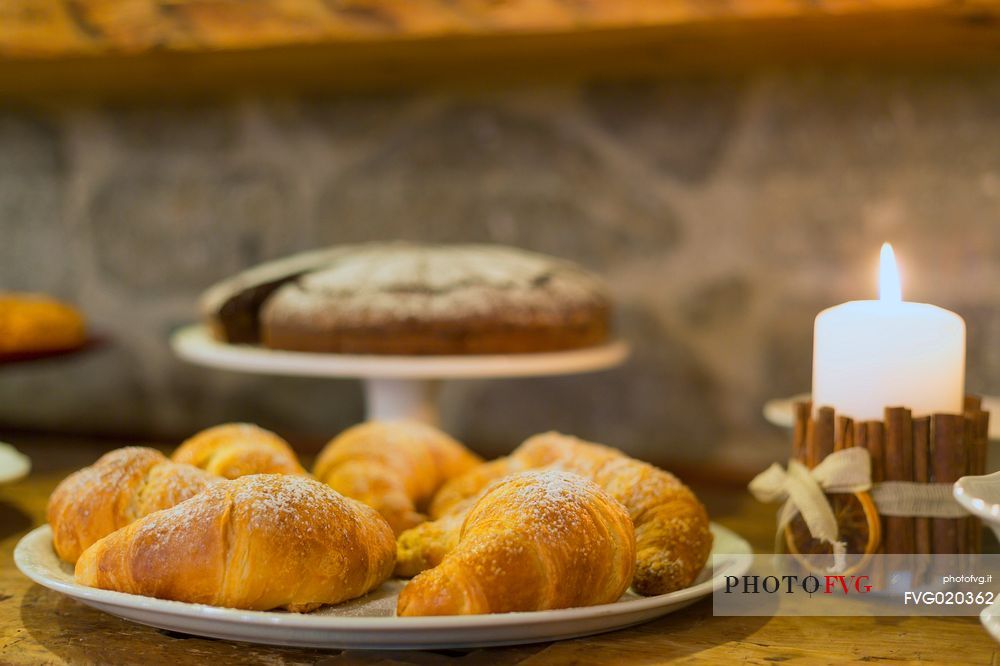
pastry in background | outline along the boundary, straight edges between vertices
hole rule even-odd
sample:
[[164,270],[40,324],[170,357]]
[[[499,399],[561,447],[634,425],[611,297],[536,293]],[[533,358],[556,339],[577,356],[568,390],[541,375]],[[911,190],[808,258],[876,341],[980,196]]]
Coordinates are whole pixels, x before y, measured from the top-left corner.
[[574,437],[553,432],[531,436],[508,456],[498,458],[475,470],[445,484],[435,496],[429,510],[431,518],[438,518],[460,510],[463,505],[467,506],[487,486],[494,480],[519,471],[541,468],[583,456],[591,461],[590,467],[594,467],[593,460],[602,461],[608,458],[624,456],[620,451],[611,447],[584,441]]
[[60,483],[50,497],[47,509],[47,519],[52,529],[54,549],[61,559],[71,563],[76,562],[81,553],[96,541],[150,513],[171,507],[201,492],[222,479],[189,465],[174,463],[154,449],[142,447],[127,447],[104,454],[97,462],[70,475]]
[[399,616],[458,615],[545,610],[602,604],[616,602],[630,585],[635,567],[636,547],[632,521],[624,507],[596,484],[577,475],[563,471],[551,470],[516,474],[502,479],[489,488],[469,511],[456,546],[438,566],[420,574],[401,591],[396,608]]
[[232,479],[251,474],[306,474],[290,445],[278,435],[254,425],[245,423],[233,423],[215,426],[202,431],[183,442],[173,453],[172,458],[175,462],[190,464],[216,475]]
[[306,477],[291,475],[253,475],[219,483],[193,498],[174,507],[149,515],[102,539],[85,551],[76,564],[75,576],[78,584],[164,599],[251,610],[287,609],[296,612],[307,612],[325,604],[334,604],[368,593],[392,574],[395,542],[390,527],[372,508],[340,495],[326,485]]
[[318,457],[314,469],[314,476],[339,492],[375,508],[389,523],[396,534],[427,520],[422,510],[442,484],[480,465],[481,459],[449,435],[433,427],[415,422],[385,422],[371,421],[349,428],[328,443]]
[[397,242],[335,247],[264,264],[214,286],[202,297],[202,309],[217,339],[231,343],[260,342],[269,348],[313,352],[403,355],[439,355],[525,353],[576,349],[602,344],[609,338],[612,306],[608,291],[601,279],[568,261],[500,245],[426,245]]
[[0,354],[31,353],[71,350],[82,346],[86,340],[86,329],[83,316],[74,308],[44,295],[0,292]]
[[492,482],[516,472],[540,467],[553,461],[534,461],[530,464],[522,459],[514,460],[512,455],[489,461],[445,483],[435,494],[428,508],[428,514],[433,519],[437,519],[458,513],[462,513],[461,508],[468,508],[481,492],[485,488]]
[[484,488],[495,478],[529,469],[558,469],[578,474],[595,482],[626,507],[635,525],[637,555],[634,590],[648,596],[666,593],[690,586],[703,568],[710,553],[713,539],[706,510],[691,491],[674,476],[647,463],[633,459],[614,449],[556,433],[545,433],[529,438],[509,456],[489,463],[489,469],[479,468],[445,485],[431,506],[431,515],[438,520],[420,525],[399,535],[397,547],[397,574],[413,575],[422,568],[435,565],[456,543],[455,530],[461,528],[461,521]]

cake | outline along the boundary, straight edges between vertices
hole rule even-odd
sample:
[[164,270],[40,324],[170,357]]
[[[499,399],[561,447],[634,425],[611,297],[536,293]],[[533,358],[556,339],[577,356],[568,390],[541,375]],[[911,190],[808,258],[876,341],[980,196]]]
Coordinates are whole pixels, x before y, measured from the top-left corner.
[[602,344],[609,337],[611,302],[602,280],[570,262],[514,248],[491,245],[424,245],[405,243],[374,243],[317,250],[261,265],[211,287],[202,299],[202,309],[216,338],[227,343],[260,344],[273,349],[354,354],[439,355],[525,353],[575,349]]

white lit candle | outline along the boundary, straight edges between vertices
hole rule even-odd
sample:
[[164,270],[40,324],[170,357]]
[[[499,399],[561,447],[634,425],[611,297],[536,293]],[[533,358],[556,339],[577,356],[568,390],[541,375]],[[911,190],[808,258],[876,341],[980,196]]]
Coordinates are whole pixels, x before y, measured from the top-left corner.
[[812,398],[814,407],[831,406],[839,413],[860,420],[883,419],[885,406],[909,407],[915,416],[937,413],[962,413],[964,400],[965,324],[961,317],[949,311],[932,305],[902,301],[899,275],[891,246],[887,243],[882,246],[880,265],[879,300],[853,301],[824,310],[815,319]]

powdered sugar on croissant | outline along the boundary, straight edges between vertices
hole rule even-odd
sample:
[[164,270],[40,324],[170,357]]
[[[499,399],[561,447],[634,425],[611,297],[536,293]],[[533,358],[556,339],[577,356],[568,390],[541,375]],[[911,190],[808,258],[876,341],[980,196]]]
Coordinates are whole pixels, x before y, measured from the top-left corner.
[[617,600],[630,585],[635,565],[635,540],[632,523],[624,507],[594,483],[570,472],[552,470],[511,475],[493,484],[468,512],[457,544],[440,565],[415,577],[401,593],[397,605],[397,615],[440,615],[475,614],[541,610],[610,603]]
[[633,459],[612,448],[557,433],[545,433],[529,438],[509,456],[489,463],[445,485],[432,502],[431,515],[439,519],[402,533],[397,544],[397,575],[413,575],[425,568],[437,564],[456,542],[455,531],[461,523],[455,518],[465,514],[476,497],[493,480],[525,469],[560,469],[579,474],[595,482],[626,507],[635,524],[637,551],[635,590],[644,595],[662,594],[689,586],[704,567],[711,549],[712,541],[707,512],[691,491],[674,476],[647,463]]
[[173,463],[157,450],[144,447],[125,447],[105,454],[94,464],[72,474],[61,482],[49,499],[47,518],[53,532],[54,548],[61,559],[73,564],[87,547],[108,534],[150,513],[173,506],[199,493],[222,479],[189,465]]
[[251,475],[217,484],[199,495],[172,508],[149,515],[100,540],[84,552],[76,564],[76,581],[83,585],[165,599],[245,609],[264,610],[283,608],[299,612],[357,597],[375,588],[391,574],[394,557],[394,537],[388,525],[375,511],[308,477],[288,475]]

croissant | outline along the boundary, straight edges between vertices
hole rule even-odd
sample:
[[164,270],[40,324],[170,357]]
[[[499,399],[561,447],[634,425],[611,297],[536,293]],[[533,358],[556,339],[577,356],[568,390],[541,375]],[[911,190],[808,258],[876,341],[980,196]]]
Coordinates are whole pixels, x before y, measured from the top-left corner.
[[461,509],[468,509],[482,491],[492,482],[518,471],[523,471],[527,468],[512,461],[510,456],[499,458],[479,465],[443,484],[433,497],[428,508],[428,513],[434,520],[453,513],[461,513]]
[[375,511],[308,477],[289,475],[252,475],[216,484],[199,495],[172,508],[151,514],[97,541],[80,556],[75,569],[76,581],[82,585],[165,599],[252,610],[286,609],[300,613],[362,595],[381,584],[391,573],[394,556],[394,537],[388,525]]
[[553,470],[515,474],[498,481],[470,508],[456,546],[437,567],[427,570],[408,583],[397,600],[397,616],[458,615],[543,610],[610,603],[617,600],[629,586],[635,569],[635,537],[632,523],[625,508],[594,483],[576,474]]
[[173,463],[157,450],[143,447],[126,447],[105,454],[94,464],[72,474],[61,482],[50,497],[47,509],[47,519],[53,532],[54,549],[61,559],[73,564],[85,549],[104,536],[152,512],[168,508],[201,492],[221,479],[189,465]]
[[439,519],[399,534],[397,546],[397,575],[410,576],[437,563],[456,543],[455,531],[461,523],[454,518],[467,512],[471,501],[489,484],[489,478],[505,472],[514,473],[524,469],[553,468],[574,472],[592,480],[625,506],[634,522],[637,545],[637,565],[633,588],[642,595],[657,595],[689,586],[701,571],[711,550],[712,541],[707,512],[691,491],[672,475],[651,465],[628,457],[614,449],[556,433],[545,433],[528,439],[509,456],[490,463],[493,468],[486,472],[477,470],[445,485],[431,504],[431,516]]
[[171,458],[176,462],[187,463],[228,479],[232,479],[251,474],[306,474],[294,452],[287,442],[276,434],[251,424],[235,423],[220,425],[201,431],[181,444]]
[[372,421],[349,428],[327,444],[318,457],[314,470],[315,477],[345,495],[363,502],[379,511],[397,533],[427,520],[420,510],[444,482],[480,465],[481,459],[448,435],[430,426],[411,422],[380,422]]
[[462,526],[467,513],[480,497],[475,495],[465,503],[466,510],[460,510],[441,517],[436,520],[424,522],[400,533],[397,538],[397,553],[394,574],[399,577],[410,578],[441,563],[447,554],[457,546]]

